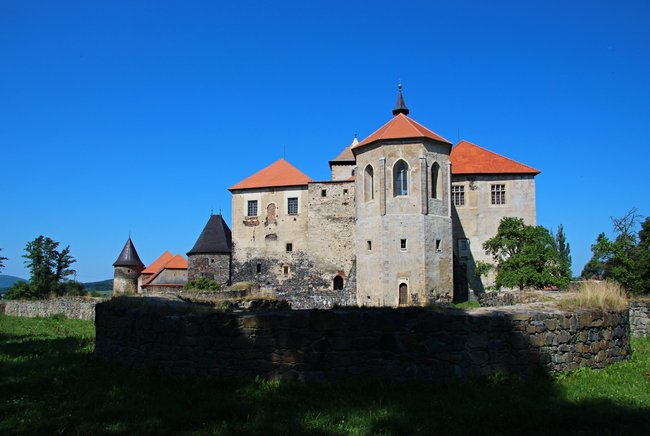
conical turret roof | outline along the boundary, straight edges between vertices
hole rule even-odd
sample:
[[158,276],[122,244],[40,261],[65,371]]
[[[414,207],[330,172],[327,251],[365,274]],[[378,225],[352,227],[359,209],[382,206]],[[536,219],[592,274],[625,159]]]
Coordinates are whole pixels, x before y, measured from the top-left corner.
[[192,254],[204,254],[231,253],[232,247],[231,230],[225,222],[220,214],[216,215],[212,215],[201,233],[193,248],[187,254],[188,256]]
[[139,256],[130,237],[129,237],[125,244],[123,249],[120,254],[118,258],[114,263],[113,266],[122,266],[141,267],[145,267]]

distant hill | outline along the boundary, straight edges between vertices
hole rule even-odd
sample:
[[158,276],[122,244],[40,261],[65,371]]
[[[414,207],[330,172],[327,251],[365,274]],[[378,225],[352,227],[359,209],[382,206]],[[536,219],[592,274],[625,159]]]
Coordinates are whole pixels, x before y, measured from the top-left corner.
[[113,287],[113,279],[107,279],[107,280],[92,282],[83,283],[85,289],[90,292],[94,291],[98,292],[105,291],[112,291]]
[[0,274],[0,293],[1,293],[11,287],[14,283],[22,281],[22,282],[26,282],[27,280],[14,276]]
[[[113,285],[113,279],[107,279],[107,280],[92,282],[83,283],[85,289],[89,292],[107,292],[112,291]],[[21,282],[27,282],[27,280],[18,277],[7,275],[0,275],[0,294],[4,294],[15,282],[23,281]]]

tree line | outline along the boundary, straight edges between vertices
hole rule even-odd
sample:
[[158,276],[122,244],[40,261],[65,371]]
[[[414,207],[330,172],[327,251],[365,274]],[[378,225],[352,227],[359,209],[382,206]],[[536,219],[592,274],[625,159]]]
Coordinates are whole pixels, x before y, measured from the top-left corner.
[[[494,263],[476,262],[476,274],[480,277],[486,275],[491,269],[496,269],[495,288],[517,288],[532,287],[536,288],[553,287],[565,288],[572,277],[570,247],[561,224],[555,234],[543,227],[526,225],[521,218],[504,217],[501,221],[495,236],[484,243],[483,248],[492,258]],[[601,232],[591,247],[593,256],[585,266],[581,274],[581,279],[593,279],[610,280],[620,283],[629,294],[636,295],[650,292],[650,217],[643,219],[636,209],[632,209],[621,218],[612,217],[615,238],[611,239]]]

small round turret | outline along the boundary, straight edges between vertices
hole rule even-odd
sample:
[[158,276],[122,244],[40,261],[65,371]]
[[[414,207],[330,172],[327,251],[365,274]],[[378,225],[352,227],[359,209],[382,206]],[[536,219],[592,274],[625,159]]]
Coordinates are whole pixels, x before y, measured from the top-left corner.
[[145,267],[139,257],[130,236],[118,258],[113,264],[114,268],[113,293],[114,296],[126,294],[133,294],[137,292],[137,286],[138,278]]

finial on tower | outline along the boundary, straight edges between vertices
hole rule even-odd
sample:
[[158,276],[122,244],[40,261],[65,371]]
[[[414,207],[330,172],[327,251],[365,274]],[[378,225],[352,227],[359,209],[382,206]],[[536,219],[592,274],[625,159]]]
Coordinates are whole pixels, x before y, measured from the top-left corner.
[[395,106],[392,112],[394,116],[396,116],[401,113],[405,115],[409,115],[409,110],[406,106],[403,98],[402,91],[402,85],[401,80],[398,84],[398,98]]

